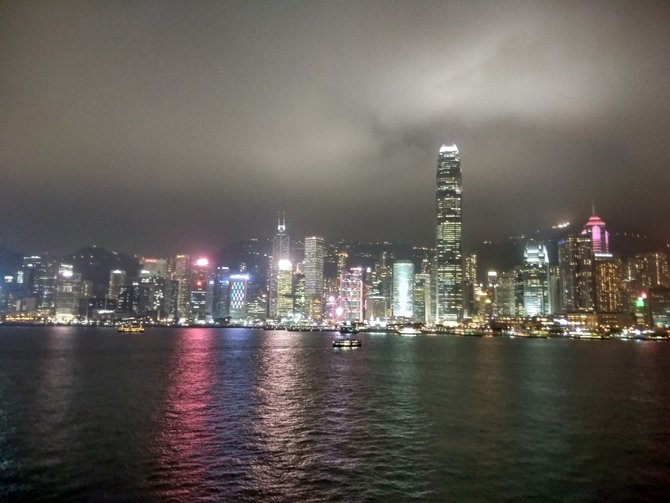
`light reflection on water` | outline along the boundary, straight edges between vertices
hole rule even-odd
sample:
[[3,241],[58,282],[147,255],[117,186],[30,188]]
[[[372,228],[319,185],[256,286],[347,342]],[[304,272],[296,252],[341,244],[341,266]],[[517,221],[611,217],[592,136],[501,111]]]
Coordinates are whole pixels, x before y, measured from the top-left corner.
[[138,337],[106,330],[46,328],[0,330],[0,499],[69,499],[136,501],[159,500],[190,501],[201,499],[249,501],[492,500],[545,500],[660,499],[670,488],[670,344],[583,343],[574,341],[364,335],[362,348],[344,351],[331,348],[333,334],[207,329],[150,329]]

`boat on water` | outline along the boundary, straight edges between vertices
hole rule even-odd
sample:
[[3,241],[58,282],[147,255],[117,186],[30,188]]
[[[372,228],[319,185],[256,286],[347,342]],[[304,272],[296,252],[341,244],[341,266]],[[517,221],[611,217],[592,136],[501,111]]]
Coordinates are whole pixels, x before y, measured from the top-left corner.
[[344,339],[337,339],[333,340],[333,348],[346,348],[361,347],[361,343],[360,339],[354,338],[348,338]]
[[125,325],[121,325],[117,328],[117,332],[122,333],[142,333],[144,332],[144,328],[141,324],[139,325],[123,324]]

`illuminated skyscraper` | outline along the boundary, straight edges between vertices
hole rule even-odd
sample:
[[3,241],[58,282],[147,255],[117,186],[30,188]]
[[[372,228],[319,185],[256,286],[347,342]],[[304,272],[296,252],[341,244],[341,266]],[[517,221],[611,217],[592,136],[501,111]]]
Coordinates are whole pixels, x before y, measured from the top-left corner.
[[213,314],[214,319],[225,317],[229,315],[229,299],[230,277],[230,269],[225,266],[220,266],[216,268],[214,291]]
[[549,260],[547,250],[544,244],[530,240],[526,243],[524,253],[524,265],[522,269],[523,293],[523,312],[525,316],[537,316],[549,313],[549,301],[548,274]]
[[436,204],[437,208],[436,251],[436,323],[454,323],[461,319],[463,307],[463,292],[462,288],[463,278],[462,247],[462,179],[460,163],[460,156],[457,145],[443,145],[439,150],[437,172]]
[[664,253],[655,252],[653,253],[645,253],[636,255],[634,265],[635,269],[634,272],[637,282],[641,288],[646,290],[650,288],[659,287],[670,287],[670,270],[667,257]]
[[393,268],[393,314],[394,318],[413,318],[414,312],[413,299],[414,295],[414,264],[410,261],[394,261]]
[[561,309],[568,312],[575,311],[593,312],[595,306],[594,289],[593,256],[591,236],[587,235],[571,235],[559,242],[558,248],[559,268],[561,291]]
[[273,238],[272,247],[269,288],[269,313],[271,318],[278,317],[278,278],[280,274],[280,263],[285,264],[283,261],[290,261],[290,244],[289,237],[286,231],[286,219],[285,214],[281,213],[278,219],[277,232]]
[[111,270],[109,277],[109,283],[107,297],[109,299],[118,300],[121,288],[125,284],[126,280],[126,271],[120,270]]
[[614,313],[623,312],[624,307],[623,302],[623,285],[622,276],[623,265],[620,259],[614,257],[601,255],[595,257],[595,303],[596,311],[600,313]]
[[609,254],[609,236],[605,226],[605,222],[599,217],[595,215],[595,205],[592,205],[592,215],[586,223],[582,232],[582,235],[587,235],[591,237],[592,251],[594,255],[603,254]]
[[347,271],[342,278],[340,296],[343,303],[341,315],[345,321],[359,321],[364,319],[363,288],[363,268],[359,267],[354,267]]
[[278,264],[278,269],[276,279],[276,308],[275,317],[281,319],[287,319],[292,317],[294,312],[293,293],[293,267],[291,261],[287,259],[281,259]]
[[325,253],[324,238],[316,236],[305,237],[305,256],[304,265],[305,287],[305,298],[308,315],[315,320],[322,320],[323,289],[324,257]]
[[66,323],[70,322],[78,315],[80,300],[81,274],[75,272],[72,265],[61,263],[59,267],[57,289],[55,300],[55,311],[56,321],[62,323]]
[[229,315],[234,320],[242,320],[246,318],[247,314],[247,287],[249,280],[249,275],[240,273],[241,274],[233,274],[229,276],[230,293],[229,304]]
[[177,291],[176,316],[177,320],[187,319],[190,311],[190,304],[189,300],[190,294],[189,286],[190,282],[191,264],[189,255],[176,255],[175,262],[174,279],[177,283]]
[[414,319],[419,322],[426,323],[430,322],[431,288],[431,277],[429,273],[415,273],[414,288]]
[[211,273],[209,260],[203,257],[196,260],[193,264],[190,276],[189,307],[189,320],[194,321],[203,322],[210,321],[212,310],[214,283],[214,275]]

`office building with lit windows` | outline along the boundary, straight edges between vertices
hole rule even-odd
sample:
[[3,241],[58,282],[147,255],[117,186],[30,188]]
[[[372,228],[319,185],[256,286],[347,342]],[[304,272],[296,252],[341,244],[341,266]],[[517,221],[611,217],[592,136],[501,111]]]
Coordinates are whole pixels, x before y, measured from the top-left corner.
[[591,235],[571,235],[558,243],[558,256],[561,291],[561,307],[563,311],[572,312],[578,311],[585,312],[593,312],[595,308],[594,281],[594,269],[593,265],[594,257],[591,240]]
[[436,244],[436,322],[454,324],[462,318],[463,304],[463,293],[462,289],[463,277],[462,246],[462,179],[460,161],[460,155],[457,145],[444,145],[440,148],[438,157],[436,199],[437,213]]
[[286,299],[281,300],[282,306],[280,307],[279,291],[280,287],[279,282],[279,277],[283,276],[283,282],[281,289],[286,292],[286,285],[290,278],[286,279],[286,262],[290,263],[290,241],[286,226],[286,218],[284,213],[281,213],[278,218],[277,231],[273,238],[269,277],[269,314],[271,318],[280,317],[286,314]]
[[414,315],[414,264],[410,261],[403,260],[394,262],[393,267],[393,317],[397,319],[403,318],[408,319],[412,319]]
[[521,271],[523,284],[523,314],[530,317],[544,315],[549,313],[549,298],[548,277],[549,259],[547,249],[543,243],[530,240],[526,243],[524,253],[524,263]]
[[305,237],[304,279],[305,283],[304,291],[307,315],[312,319],[317,320],[322,320],[323,303],[324,269],[325,245],[324,238],[317,236]]

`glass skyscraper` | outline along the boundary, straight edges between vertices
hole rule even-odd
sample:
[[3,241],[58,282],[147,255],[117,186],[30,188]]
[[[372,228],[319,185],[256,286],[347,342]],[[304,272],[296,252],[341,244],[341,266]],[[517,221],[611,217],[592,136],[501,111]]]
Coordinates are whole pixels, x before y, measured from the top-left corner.
[[315,320],[322,320],[322,305],[324,281],[323,282],[324,265],[325,247],[324,238],[317,236],[305,237],[305,257],[304,264],[305,286],[305,296],[307,304],[309,317]]
[[462,180],[460,162],[460,156],[457,145],[444,145],[440,148],[438,157],[436,201],[437,209],[436,252],[436,323],[455,323],[461,319],[463,307],[463,294],[462,231]]
[[410,261],[403,260],[394,262],[393,267],[393,315],[395,319],[402,318],[412,319],[414,315],[414,283],[415,277],[414,264]]

